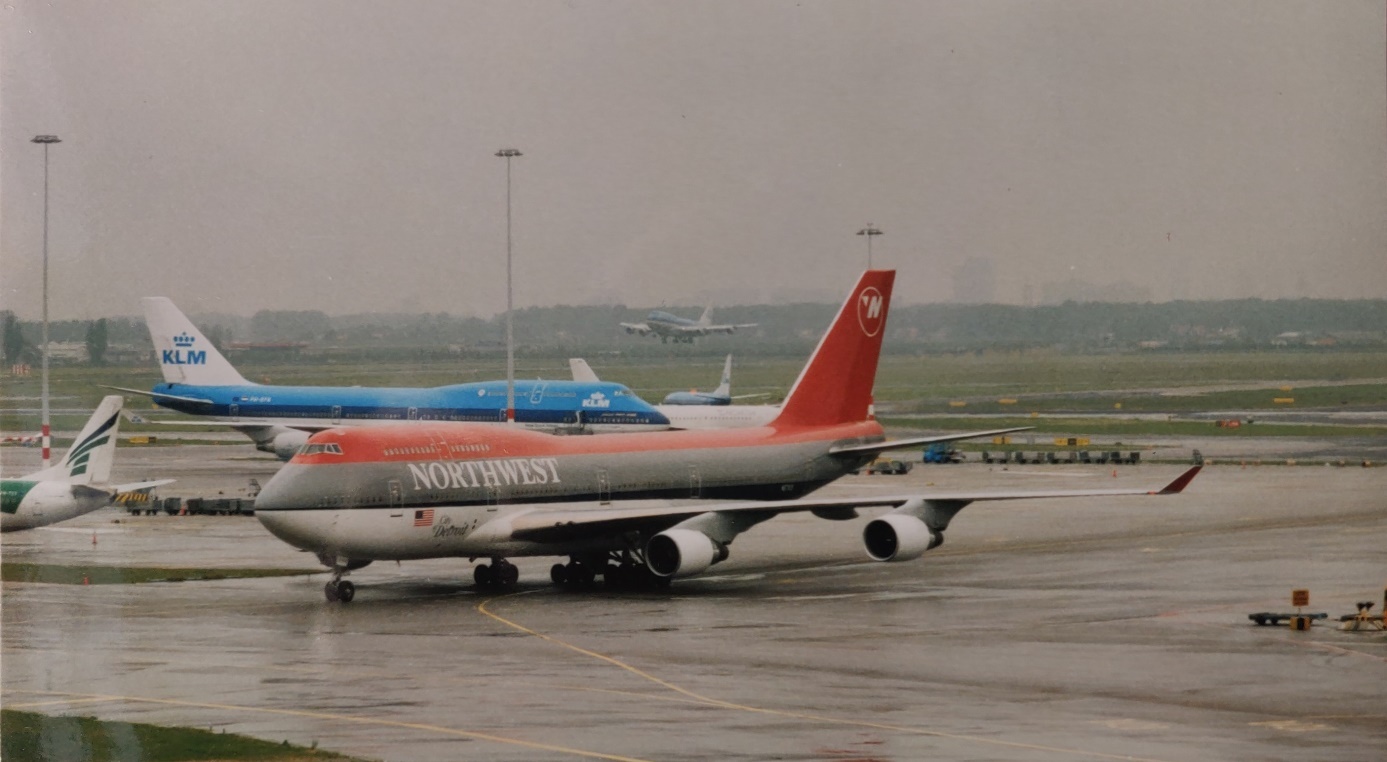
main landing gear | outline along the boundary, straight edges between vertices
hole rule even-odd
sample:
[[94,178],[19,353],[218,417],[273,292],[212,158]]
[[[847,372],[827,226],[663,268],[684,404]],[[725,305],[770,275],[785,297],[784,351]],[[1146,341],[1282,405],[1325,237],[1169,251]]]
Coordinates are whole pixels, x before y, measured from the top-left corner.
[[478,588],[511,588],[518,582],[518,568],[504,558],[497,557],[492,559],[491,565],[485,564],[478,564],[474,569],[474,580]]
[[578,590],[593,587],[596,577],[601,576],[608,589],[663,589],[669,587],[671,579],[653,574],[638,556],[628,550],[607,556],[583,557],[574,557],[566,564],[554,564],[551,568],[551,581],[557,586]]

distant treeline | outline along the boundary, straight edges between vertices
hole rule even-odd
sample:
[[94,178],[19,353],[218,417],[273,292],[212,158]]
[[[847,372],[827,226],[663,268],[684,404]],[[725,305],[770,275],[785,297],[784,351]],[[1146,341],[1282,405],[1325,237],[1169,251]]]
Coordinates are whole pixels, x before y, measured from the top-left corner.
[[[1185,301],[1151,304],[1089,302],[1030,307],[989,304],[969,305],[945,304],[902,306],[892,308],[886,352],[973,351],[989,348],[1059,347],[1076,352],[1139,349],[1236,349],[1274,346],[1375,347],[1387,345],[1387,300],[1251,300]],[[664,345],[657,339],[627,335],[618,323],[643,321],[648,310],[621,305],[533,307],[517,310],[514,319],[517,345],[523,353],[664,355],[676,350],[682,354],[717,354],[729,351],[763,355],[802,354],[812,347],[835,313],[836,305],[804,303],[785,305],[749,305],[716,309],[714,322],[757,323],[758,327],[733,335],[701,339],[696,346]],[[195,320],[214,343],[307,342],[306,355],[398,356],[416,358],[502,351],[504,336],[504,315],[485,319],[440,313],[327,315],[318,311],[265,311],[248,318],[228,315],[195,316]],[[141,318],[107,317],[106,338],[111,347],[148,348],[149,339]],[[4,312],[7,362],[21,335],[27,354],[38,342],[39,325]],[[94,321],[58,321],[50,325],[50,339],[58,343],[87,341]],[[696,319],[697,308],[671,310]]]

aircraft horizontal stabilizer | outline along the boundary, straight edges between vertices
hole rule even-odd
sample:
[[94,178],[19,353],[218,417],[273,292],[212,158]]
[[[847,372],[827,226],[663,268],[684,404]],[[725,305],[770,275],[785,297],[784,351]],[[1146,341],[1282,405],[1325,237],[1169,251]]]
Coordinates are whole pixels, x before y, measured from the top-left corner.
[[212,405],[215,401],[205,398],[189,397],[149,391],[112,386],[102,385],[102,388],[110,389],[127,393],[139,395],[152,398],[170,400],[196,404]]
[[838,455],[874,453],[940,443],[957,441],[982,437],[996,436],[1030,430],[1034,427],[1020,427],[1003,429],[900,439],[867,444],[835,446],[829,450],[829,454]]

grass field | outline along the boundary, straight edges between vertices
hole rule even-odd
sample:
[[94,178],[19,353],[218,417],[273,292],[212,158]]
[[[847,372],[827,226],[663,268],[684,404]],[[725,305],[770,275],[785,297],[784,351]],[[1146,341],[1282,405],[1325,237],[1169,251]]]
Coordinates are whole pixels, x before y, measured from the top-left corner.
[[4,562],[0,566],[0,579],[9,582],[31,582],[80,585],[85,584],[133,584],[153,582],[179,582],[183,581],[307,575],[322,572],[317,569],[244,569],[78,566]]
[[[948,412],[952,403],[964,402],[966,412],[1111,412],[1119,402],[1123,411],[1159,412],[1387,407],[1387,353],[1313,352],[1308,351],[1164,354],[1076,355],[1039,350],[958,355],[886,355],[881,359],[875,398],[901,412]],[[296,385],[374,385],[425,386],[504,378],[504,359],[490,357],[432,363],[357,365],[326,364],[246,366],[241,372],[255,382]],[[669,357],[657,361],[602,357],[589,360],[601,377],[628,385],[649,401],[659,402],[669,391],[715,387],[721,370],[720,358],[684,357],[671,350]],[[101,385],[148,389],[161,378],[155,368],[96,368],[54,367],[51,382],[53,410],[91,410],[107,391]],[[803,360],[779,358],[738,358],[733,377],[734,394],[769,393],[768,397],[749,402],[777,402],[800,372]],[[39,378],[6,378],[0,408],[0,431],[31,432],[38,427],[38,414],[13,411],[38,408]],[[548,359],[522,359],[517,366],[518,378],[568,379],[567,358]],[[85,421],[85,412],[54,415],[55,429],[75,429]],[[127,394],[129,410],[150,410],[150,401]],[[160,427],[126,424],[122,431],[159,431]],[[1018,399],[1015,407],[999,404],[1001,399]],[[1294,403],[1277,403],[1277,398],[1293,398]]]
[[[1117,436],[1201,436],[1235,438],[1270,437],[1274,436],[1323,437],[1349,436],[1360,437],[1387,437],[1387,427],[1314,425],[1260,423],[1233,428],[1216,427],[1211,421],[1161,421],[1107,418],[1033,418],[1026,416],[975,419],[962,416],[932,417],[927,416],[909,418],[884,416],[878,420],[894,430],[986,430],[1026,426],[1032,428],[1034,434],[1081,435],[1107,439]],[[988,449],[986,443],[971,443],[971,449]]]
[[4,708],[0,713],[0,757],[7,761],[36,760],[71,760],[149,762],[189,762],[201,760],[304,762],[353,762],[354,758],[310,748],[289,745],[287,741],[278,744],[244,736],[189,728],[165,727],[140,723],[108,722],[89,717],[56,716]]

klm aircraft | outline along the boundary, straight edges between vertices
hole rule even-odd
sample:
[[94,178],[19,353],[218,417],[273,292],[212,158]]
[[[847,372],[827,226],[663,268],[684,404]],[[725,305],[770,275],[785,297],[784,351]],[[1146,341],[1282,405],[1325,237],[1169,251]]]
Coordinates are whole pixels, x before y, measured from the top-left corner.
[[[427,388],[288,386],[261,385],[247,381],[170,300],[161,296],[142,299],[147,322],[165,381],[148,392],[129,389],[120,390],[148,396],[160,406],[234,428],[250,437],[259,449],[288,460],[314,431],[345,425],[367,425],[413,421],[506,422],[506,382],[502,380]],[[576,429],[595,432],[669,429],[669,419],[622,384],[603,382],[515,380],[515,422],[527,428],[550,431]]]

